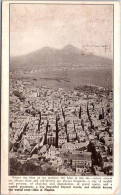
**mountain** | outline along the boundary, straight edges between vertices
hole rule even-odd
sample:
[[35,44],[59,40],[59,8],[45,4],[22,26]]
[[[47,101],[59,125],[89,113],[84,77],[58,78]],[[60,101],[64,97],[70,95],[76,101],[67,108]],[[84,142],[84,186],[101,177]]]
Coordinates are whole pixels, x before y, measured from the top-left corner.
[[67,66],[71,68],[71,67],[78,66],[85,68],[87,67],[94,68],[100,66],[101,66],[104,68],[112,68],[112,65],[113,63],[111,59],[106,58],[94,55],[87,53],[85,53],[81,50],[71,45],[68,45],[61,49],[57,49],[48,47],[45,47],[37,51],[30,53],[26,55],[21,56],[13,57],[10,58],[10,68],[18,69],[16,68],[20,67],[21,69],[23,68],[27,65],[28,66],[31,68],[33,68],[35,64],[36,66],[44,68],[45,64],[47,66]]
[[71,45],[68,45],[66,46],[61,50],[66,53],[66,52],[69,53],[80,53],[82,51],[76,47],[75,47]]

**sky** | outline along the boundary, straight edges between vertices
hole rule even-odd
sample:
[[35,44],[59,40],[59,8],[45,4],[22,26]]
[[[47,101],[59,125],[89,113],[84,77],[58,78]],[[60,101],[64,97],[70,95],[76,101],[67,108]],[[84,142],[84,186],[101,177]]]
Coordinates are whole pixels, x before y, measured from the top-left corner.
[[38,50],[44,47],[49,47],[56,48],[60,49],[67,45],[72,45],[79,48],[85,52],[110,58],[113,58],[113,5],[65,5],[35,4],[11,4],[10,7],[10,56],[17,56],[24,55],[31,52]]

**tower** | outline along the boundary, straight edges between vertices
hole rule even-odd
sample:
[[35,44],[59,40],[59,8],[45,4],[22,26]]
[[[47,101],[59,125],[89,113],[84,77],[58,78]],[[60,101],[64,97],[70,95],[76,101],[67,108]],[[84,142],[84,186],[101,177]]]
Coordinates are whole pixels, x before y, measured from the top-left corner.
[[89,118],[89,113],[88,102],[87,103],[87,114]]
[[38,133],[40,131],[40,127],[41,119],[41,112],[39,112],[39,116],[38,129]]
[[81,123],[81,125],[84,132],[84,120],[82,118]]
[[46,131],[45,136],[44,145],[47,144],[47,137],[48,129],[49,121],[47,119]]
[[62,107],[62,114],[65,122],[65,114]]
[[81,107],[80,105],[79,115],[79,119],[81,119]]
[[58,148],[58,117],[56,115],[56,148]]

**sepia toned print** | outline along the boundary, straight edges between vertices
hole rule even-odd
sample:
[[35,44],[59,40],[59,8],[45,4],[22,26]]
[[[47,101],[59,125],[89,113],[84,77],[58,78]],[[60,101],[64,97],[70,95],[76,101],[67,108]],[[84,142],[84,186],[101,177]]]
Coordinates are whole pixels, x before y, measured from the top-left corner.
[[10,68],[9,82],[10,86],[9,91],[9,175],[37,175],[92,176],[103,176],[114,175],[113,171],[114,167],[113,159],[114,155],[113,148],[114,141],[113,104],[114,104],[113,97],[114,90],[113,81],[113,71],[114,67],[113,56],[113,40],[114,30],[113,28],[114,8],[112,4],[81,4],[76,5],[58,4],[16,4],[12,3],[10,6]]

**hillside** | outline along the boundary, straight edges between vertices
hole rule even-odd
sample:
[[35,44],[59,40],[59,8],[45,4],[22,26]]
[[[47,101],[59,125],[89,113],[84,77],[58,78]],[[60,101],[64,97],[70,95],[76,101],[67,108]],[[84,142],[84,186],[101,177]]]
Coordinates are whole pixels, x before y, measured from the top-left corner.
[[30,67],[30,69],[33,68],[34,65],[44,68],[45,64],[47,66],[63,66],[71,68],[72,67],[76,67],[76,66],[85,68],[87,67],[92,69],[93,68],[100,66],[103,68],[109,68],[109,70],[112,66],[112,60],[98,56],[93,55],[91,54],[85,53],[81,50],[71,45],[68,45],[62,49],[54,49],[49,47],[45,47],[39,50],[26,55],[15,57],[11,57],[10,62],[10,68],[15,69],[19,68],[24,69],[26,65]]

